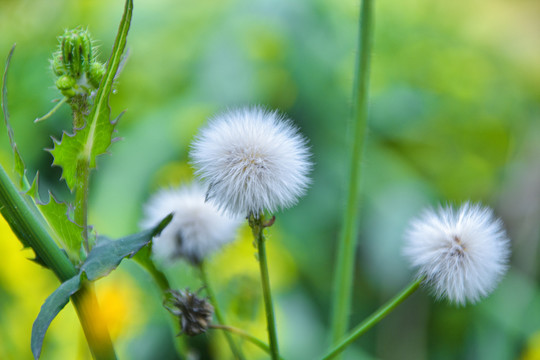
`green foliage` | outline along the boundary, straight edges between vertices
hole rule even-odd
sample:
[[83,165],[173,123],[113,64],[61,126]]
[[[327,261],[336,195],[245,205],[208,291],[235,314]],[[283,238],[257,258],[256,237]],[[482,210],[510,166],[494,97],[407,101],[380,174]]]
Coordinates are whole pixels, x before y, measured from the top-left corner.
[[117,121],[111,121],[110,116],[109,98],[112,91],[113,83],[121,62],[131,21],[133,6],[133,2],[130,0],[126,2],[126,6],[107,68],[106,72],[102,79],[92,107],[86,123],[82,129],[74,129],[74,135],[64,133],[60,142],[55,142],[54,148],[50,151],[54,158],[53,164],[61,167],[63,171],[62,176],[72,191],[78,183],[77,168],[79,161],[84,161],[91,168],[96,168],[96,156],[106,153],[113,140],[113,135]]
[[61,284],[46,300],[41,309],[37,319],[34,323],[32,329],[31,349],[35,359],[39,358],[45,334],[51,322],[56,316],[65,306],[68,303],[70,296],[74,294],[81,286],[81,280],[80,276],[76,276]]
[[51,322],[64,307],[68,303],[69,299],[81,286],[83,279],[94,281],[107,275],[118,266],[123,259],[127,257],[131,257],[151,241],[154,236],[159,235],[164,228],[172,220],[172,215],[169,215],[155,227],[117,240],[111,240],[104,237],[98,238],[97,244],[90,252],[87,259],[82,265],[78,274],[63,283],[47,298],[40,311],[35,321],[32,329],[31,348],[35,359],[39,358],[45,334]]
[[[49,193],[49,200],[44,202],[40,200],[38,189],[38,178],[37,175],[26,195],[19,195],[25,201],[31,211],[32,215],[53,238],[57,243],[65,248],[72,262],[76,262],[78,259],[79,250],[82,237],[81,234],[82,228],[73,222],[68,217],[68,208],[65,203],[56,201],[53,196]],[[9,114],[7,104],[7,75],[11,59],[15,49],[15,44],[11,49],[7,59],[3,78],[2,91],[2,107],[4,116],[4,120],[15,160],[15,170],[18,180],[20,189],[28,189],[29,186],[25,175],[26,171],[25,165],[16,145],[13,131],[9,119]],[[23,242],[23,246],[28,247],[31,240],[28,239],[28,231],[23,230],[20,225],[11,221],[12,227],[19,234],[18,237]],[[13,219],[17,209],[11,209],[9,204],[2,204],[8,209],[3,209],[9,219]],[[41,264],[45,265],[37,256],[36,261]]]
[[7,75],[11,59],[13,55],[16,45],[13,45],[11,49],[7,58],[4,72],[2,82],[1,101],[0,101],[3,113],[5,123],[8,133],[10,144],[14,154],[15,162],[15,171],[18,176],[19,184],[22,189],[25,185],[25,166],[14,139],[13,130],[10,124],[9,119],[9,114],[7,102]]
[[82,227],[74,222],[69,217],[69,209],[66,203],[57,201],[49,191],[49,199],[46,201],[42,201],[39,196],[38,187],[38,178],[37,176],[27,194],[33,197],[50,230],[49,232],[59,245],[60,245],[66,250],[69,257],[74,263],[78,262],[82,238]]

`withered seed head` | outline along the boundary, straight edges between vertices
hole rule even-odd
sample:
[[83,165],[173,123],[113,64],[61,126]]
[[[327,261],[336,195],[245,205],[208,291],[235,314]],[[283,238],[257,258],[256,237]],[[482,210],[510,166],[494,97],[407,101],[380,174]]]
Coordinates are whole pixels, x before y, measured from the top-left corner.
[[211,323],[214,310],[213,306],[204,298],[199,298],[196,294],[191,292],[187,289],[179,291],[171,289],[169,289],[167,298],[164,302],[164,306],[172,313],[176,316],[178,316],[180,321],[181,331],[178,335],[185,334],[193,336],[205,333]]

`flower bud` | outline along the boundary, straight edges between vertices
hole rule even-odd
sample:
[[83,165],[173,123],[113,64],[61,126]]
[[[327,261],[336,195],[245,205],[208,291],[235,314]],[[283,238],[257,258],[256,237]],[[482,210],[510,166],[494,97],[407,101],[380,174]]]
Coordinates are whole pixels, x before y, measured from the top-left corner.
[[76,85],[76,80],[72,77],[68,75],[63,75],[58,78],[56,82],[56,86],[65,96],[70,97],[74,96],[75,92],[74,88]]
[[61,56],[58,52],[53,58],[51,61],[51,67],[53,71],[56,76],[61,76],[65,74],[65,69],[62,62]]
[[105,69],[104,65],[99,62],[96,61],[91,64],[88,74],[87,73],[89,83],[92,87],[97,89],[101,80],[105,73]]
[[93,58],[91,40],[88,31],[77,28],[72,30],[66,30],[64,34],[60,37],[62,62],[63,62],[64,67],[70,75],[76,79],[80,78],[82,74],[89,71]]

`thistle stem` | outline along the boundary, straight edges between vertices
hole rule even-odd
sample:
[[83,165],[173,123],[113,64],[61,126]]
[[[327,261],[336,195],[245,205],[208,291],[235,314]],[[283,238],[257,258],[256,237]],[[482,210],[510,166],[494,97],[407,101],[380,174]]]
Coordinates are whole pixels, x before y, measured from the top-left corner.
[[357,238],[357,225],[360,201],[359,196],[362,157],[365,145],[367,121],[367,106],[371,41],[372,37],[373,5],[373,0],[362,0],[360,14],[358,45],[358,51],[355,72],[355,79],[353,93],[354,99],[350,126],[354,137],[350,149],[350,170],[346,201],[346,208],[344,214],[341,233],[338,246],[337,258],[335,264],[333,300],[332,309],[332,344],[336,344],[343,336],[347,329],[350,311],[353,278]]
[[97,300],[93,284],[89,282],[85,282],[79,291],[74,294],[71,298],[74,305],[85,334],[88,344],[94,358],[98,360],[111,360],[116,359],[113,345],[107,329],[106,323],[102,317]]
[[[209,283],[205,264],[204,261],[200,261],[199,267],[201,278],[203,285],[207,293],[208,297],[214,308],[214,313],[219,324],[223,326],[226,322],[224,317],[221,311],[215,295],[212,288]],[[231,350],[235,358],[239,360],[243,360],[244,358],[243,354],[237,346],[229,332],[225,332],[224,334]]]
[[[167,291],[171,289],[170,283],[164,273],[157,268],[150,257],[150,251],[142,249],[132,258],[150,274],[161,291],[164,297]],[[178,336],[174,336],[175,340],[174,344],[178,355],[186,353],[187,346],[184,337]],[[173,314],[169,312],[170,315],[169,320],[173,329],[175,334],[181,333],[180,325],[177,317]]]
[[[38,259],[51,269],[62,283],[77,275],[77,271],[66,255],[61,251],[44,226],[44,222],[37,218],[35,210],[31,208],[31,202],[24,199],[22,195],[9,178],[0,165],[0,202],[1,206],[0,210],[14,232],[25,245],[31,247],[36,254]],[[103,323],[95,325],[95,319],[102,319],[95,299],[94,289],[88,284],[82,286],[80,290],[71,297],[73,303],[76,309],[87,340],[91,350],[97,360],[107,360],[116,358],[109,334]],[[88,306],[85,298],[91,299]]]
[[393,298],[390,300],[367,318],[355,328],[326,355],[321,360],[327,360],[332,359],[339,355],[343,351],[352,343],[383,319],[399,305],[419,288],[420,285],[425,278],[423,277],[414,281]]
[[270,353],[272,360],[279,360],[279,353],[277,335],[271,290],[269,276],[265,244],[265,238],[263,233],[265,226],[264,215],[260,214],[259,218],[255,218],[252,214],[249,218],[249,223],[252,229],[254,240],[258,250],[258,256],[261,278],[267,323],[268,336],[269,338]]
[[89,182],[89,164],[87,159],[80,159],[77,163],[75,190],[75,210],[74,214],[75,222],[83,228],[82,233],[84,247],[87,253],[89,253],[90,249],[88,238],[88,218],[87,214],[88,204]]
[[210,325],[210,328],[213,329],[222,330],[228,333],[232,333],[237,335],[249,341],[253,344],[269,354],[271,353],[271,349],[266,343],[245,331],[231,326],[219,325]]

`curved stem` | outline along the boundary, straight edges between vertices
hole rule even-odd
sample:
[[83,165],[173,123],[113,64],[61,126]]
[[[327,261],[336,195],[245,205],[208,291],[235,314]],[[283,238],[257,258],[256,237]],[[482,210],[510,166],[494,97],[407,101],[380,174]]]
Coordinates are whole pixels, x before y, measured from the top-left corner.
[[332,359],[336,357],[352,343],[384,318],[413,293],[417,290],[422,282],[426,278],[422,277],[414,281],[408,286],[393,298],[367,318],[355,328],[351,331],[349,335],[330,351],[327,355],[321,359],[324,360]]
[[[164,296],[167,291],[172,288],[165,274],[158,269],[150,257],[150,251],[147,247],[137,253],[133,258],[137,263],[145,269],[152,277]],[[174,336],[175,340],[174,342],[175,348],[179,356],[180,355],[186,353],[187,346],[185,341],[185,337],[178,336]],[[179,334],[181,330],[178,317],[169,312],[169,322],[170,322],[175,334]]]
[[338,340],[342,338],[348,326],[350,310],[354,265],[356,251],[357,225],[360,201],[359,196],[362,157],[365,144],[367,123],[367,101],[372,30],[372,15],[373,9],[372,0],[362,0],[360,15],[358,50],[355,73],[355,85],[353,89],[354,102],[353,103],[351,129],[354,137],[350,151],[350,170],[346,201],[346,208],[343,219],[342,229],[338,246],[337,258],[335,263],[333,303],[332,308],[332,343],[336,344]]
[[48,113],[41,117],[34,120],[34,123],[36,123],[47,119],[55,113],[68,99],[65,97],[57,103]]
[[[269,354],[271,354],[271,349],[266,343],[245,331],[231,326],[219,325],[210,325],[210,328],[213,329],[223,330],[227,332],[235,334],[249,341],[253,344]],[[280,357],[279,359],[284,359]]]
[[[219,324],[224,326],[225,322],[224,317],[220,309],[215,295],[209,282],[204,261],[202,261],[199,265],[201,280],[206,290],[208,296],[214,308],[214,313]],[[225,332],[224,334],[231,350],[235,358],[239,360],[245,359],[242,353],[235,343],[233,339],[229,333]]]
[[264,220],[264,215],[261,213],[258,219],[251,215],[249,221],[258,251],[258,256],[261,278],[267,323],[267,327],[272,360],[276,360],[279,359],[279,353],[276,327],[270,283],[268,269],[265,242],[265,238],[263,232],[264,228],[270,225],[265,225]]

